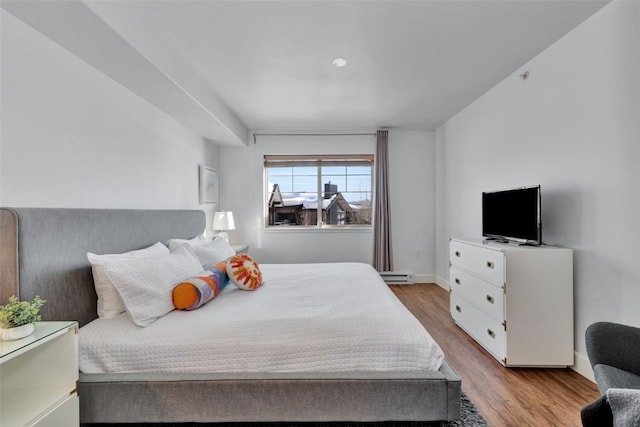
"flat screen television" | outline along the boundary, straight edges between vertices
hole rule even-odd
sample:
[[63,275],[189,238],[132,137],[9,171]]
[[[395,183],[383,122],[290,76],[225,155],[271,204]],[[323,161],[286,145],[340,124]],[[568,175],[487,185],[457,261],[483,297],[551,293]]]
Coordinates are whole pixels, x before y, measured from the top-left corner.
[[541,209],[541,198],[540,185],[496,191],[482,192],[482,232],[484,237],[501,241],[511,241],[538,246],[542,244]]

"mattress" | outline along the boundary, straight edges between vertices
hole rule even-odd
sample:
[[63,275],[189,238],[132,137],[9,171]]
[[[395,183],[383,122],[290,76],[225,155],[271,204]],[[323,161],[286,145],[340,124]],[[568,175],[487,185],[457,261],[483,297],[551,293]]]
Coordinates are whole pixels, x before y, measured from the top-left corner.
[[196,311],[173,311],[144,328],[134,325],[124,313],[109,319],[97,319],[79,329],[79,366],[82,373],[172,372],[176,373],[243,372],[333,372],[360,371],[437,371],[444,357],[441,349],[415,317],[401,303],[370,265],[357,263],[333,263],[329,264],[261,264],[265,284],[254,291],[243,291],[230,284],[213,300]]

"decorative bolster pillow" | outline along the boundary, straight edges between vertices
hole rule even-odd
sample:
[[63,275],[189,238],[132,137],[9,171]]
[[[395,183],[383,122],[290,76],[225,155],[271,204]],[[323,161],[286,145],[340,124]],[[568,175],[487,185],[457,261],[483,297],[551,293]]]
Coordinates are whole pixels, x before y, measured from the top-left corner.
[[225,271],[218,267],[223,267],[217,264],[216,266],[205,270],[202,275],[185,280],[174,287],[172,295],[173,303],[174,307],[179,310],[196,310],[217,296],[224,288],[228,284],[229,279]]
[[204,267],[205,271],[216,269],[224,273],[227,278],[227,282],[229,279],[227,274],[226,261],[228,260],[224,259],[226,260],[217,263],[212,266],[206,266]]
[[224,289],[229,282],[229,278],[226,269],[226,261],[223,261],[214,265],[210,267],[205,267],[205,271],[208,275],[212,275],[219,278],[219,280],[216,280],[216,286],[219,288],[218,293]]
[[262,274],[259,268],[259,264],[249,255],[245,253],[241,253],[228,259],[226,265],[226,270],[230,280],[239,288],[243,290],[254,290],[262,285]]

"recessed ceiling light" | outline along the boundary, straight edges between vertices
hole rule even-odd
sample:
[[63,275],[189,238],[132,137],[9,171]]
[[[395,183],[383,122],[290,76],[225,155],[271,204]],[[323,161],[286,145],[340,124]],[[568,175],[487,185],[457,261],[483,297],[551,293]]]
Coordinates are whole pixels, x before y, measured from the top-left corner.
[[332,61],[332,64],[337,67],[343,67],[347,65],[347,61],[345,59],[341,58],[337,58]]

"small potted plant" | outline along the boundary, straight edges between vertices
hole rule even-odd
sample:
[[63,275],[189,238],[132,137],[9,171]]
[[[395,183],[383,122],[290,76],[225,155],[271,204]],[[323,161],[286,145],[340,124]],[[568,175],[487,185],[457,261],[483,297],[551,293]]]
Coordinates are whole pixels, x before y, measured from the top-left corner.
[[0,324],[2,325],[1,338],[6,341],[19,339],[30,335],[35,329],[35,322],[40,321],[41,317],[38,311],[46,301],[37,296],[31,301],[19,301],[16,296],[11,296],[7,305],[0,305]]

